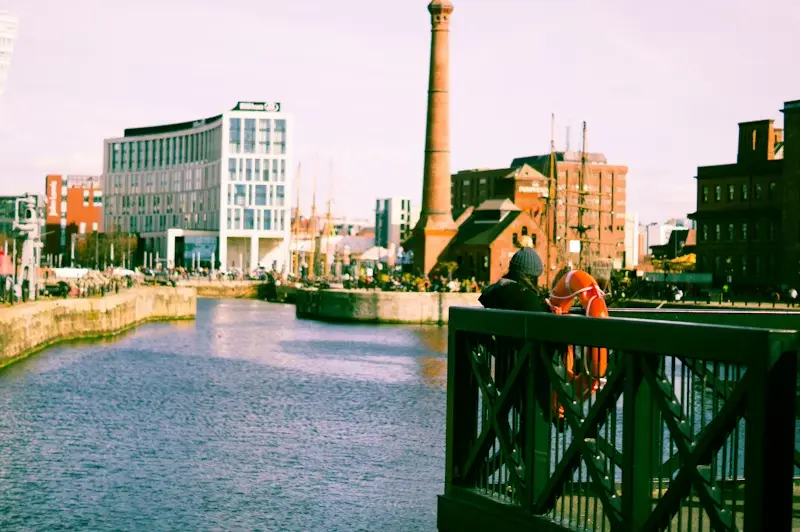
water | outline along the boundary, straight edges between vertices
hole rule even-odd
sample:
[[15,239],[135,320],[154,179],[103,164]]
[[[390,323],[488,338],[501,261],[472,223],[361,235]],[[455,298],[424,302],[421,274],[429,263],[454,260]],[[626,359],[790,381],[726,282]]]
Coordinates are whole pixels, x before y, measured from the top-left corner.
[[443,491],[446,330],[437,328],[353,326],[296,321],[293,307],[256,302],[200,300],[195,323],[146,325],[115,341],[64,345],[47,350],[0,372],[0,530],[129,530],[435,531],[436,495]]

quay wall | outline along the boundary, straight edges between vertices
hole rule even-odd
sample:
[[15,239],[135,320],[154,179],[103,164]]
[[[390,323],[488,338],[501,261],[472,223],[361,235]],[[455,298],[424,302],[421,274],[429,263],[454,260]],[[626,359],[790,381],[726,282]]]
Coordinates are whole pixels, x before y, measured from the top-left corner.
[[[216,280],[211,281],[198,279],[199,280],[185,280],[176,282],[178,287],[185,287],[197,289],[197,297],[219,299],[266,299],[265,286],[267,285],[261,281],[238,281]],[[290,303],[294,302],[294,296],[297,289],[293,286],[287,285],[281,285],[276,287],[278,300]]]
[[129,290],[99,298],[46,300],[32,302],[11,307],[0,308],[0,368],[60,341],[108,336],[115,335],[145,322],[190,319],[194,319],[196,312],[196,293],[193,288],[149,287]]
[[309,289],[298,289],[295,296],[296,314],[299,318],[327,321],[369,322],[376,323],[439,324],[446,324],[448,320],[450,306],[480,307],[477,293],[395,292],[372,290],[356,290],[334,289],[321,290]]

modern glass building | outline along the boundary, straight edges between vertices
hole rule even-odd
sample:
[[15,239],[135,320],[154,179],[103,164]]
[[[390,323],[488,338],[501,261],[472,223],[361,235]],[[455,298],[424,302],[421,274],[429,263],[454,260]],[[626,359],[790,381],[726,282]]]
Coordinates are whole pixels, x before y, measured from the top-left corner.
[[241,268],[250,271],[260,266],[282,270],[289,267],[290,209],[293,177],[291,159],[291,117],[282,112],[280,103],[240,102],[232,109],[220,115],[190,122],[125,130],[123,138],[106,139],[104,154],[104,227],[106,232],[139,233],[145,250],[159,257],[163,265],[168,267],[187,266],[199,255],[201,263],[228,270]]
[[14,16],[5,11],[0,11],[0,95],[2,95],[5,89],[12,58],[14,47],[18,32],[18,19]]

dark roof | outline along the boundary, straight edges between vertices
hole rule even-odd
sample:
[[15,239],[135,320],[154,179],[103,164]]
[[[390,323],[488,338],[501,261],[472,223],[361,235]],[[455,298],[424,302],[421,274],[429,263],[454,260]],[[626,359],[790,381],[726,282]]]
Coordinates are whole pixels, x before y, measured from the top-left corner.
[[[511,164],[511,168],[517,168],[527,164],[531,166],[535,169],[541,172],[547,169],[551,155],[550,152],[546,154],[515,158]],[[574,151],[564,152],[555,152],[556,162],[581,162],[581,152],[572,152]],[[608,164],[607,159],[605,155],[601,153],[586,153],[586,159],[587,163],[593,163]]]
[[459,227],[457,234],[450,244],[455,245],[487,246],[493,243],[522,213],[522,211],[507,211],[503,217],[504,212],[498,211],[476,211]]
[[124,130],[124,137],[144,136],[155,135],[176,132],[186,130],[190,130],[194,128],[214,123],[222,118],[222,115],[216,115],[216,116],[199,120],[165,125],[134,128],[129,128]]
[[462,170],[457,173],[452,175],[453,178],[463,178],[467,177],[471,178],[475,177],[492,179],[500,177],[513,177],[513,175],[517,169],[512,167],[512,168],[491,169],[469,170]]

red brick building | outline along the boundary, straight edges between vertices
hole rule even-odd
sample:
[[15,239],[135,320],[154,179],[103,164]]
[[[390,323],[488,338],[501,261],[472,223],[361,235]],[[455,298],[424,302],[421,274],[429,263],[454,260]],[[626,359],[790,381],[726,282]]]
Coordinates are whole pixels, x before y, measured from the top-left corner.
[[77,235],[103,231],[102,223],[103,217],[103,193],[99,177],[48,175],[46,179],[46,220],[44,256],[52,255],[54,264],[58,264],[59,254],[64,265],[68,264],[71,254],[72,235]]
[[[797,197],[800,168],[792,168],[783,157],[792,150],[798,150],[800,139],[784,144],[783,130],[775,128],[773,119],[739,123],[737,163],[702,167],[697,169],[697,211],[689,216],[697,222],[697,271],[712,273],[716,284],[731,283],[736,285],[768,287],[798,282],[797,255],[798,224],[797,199],[792,203],[787,197]],[[793,112],[785,110],[787,127],[797,128]],[[788,259],[791,267],[782,269],[778,265]]]

